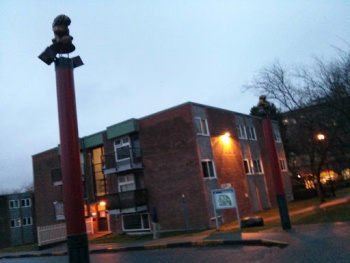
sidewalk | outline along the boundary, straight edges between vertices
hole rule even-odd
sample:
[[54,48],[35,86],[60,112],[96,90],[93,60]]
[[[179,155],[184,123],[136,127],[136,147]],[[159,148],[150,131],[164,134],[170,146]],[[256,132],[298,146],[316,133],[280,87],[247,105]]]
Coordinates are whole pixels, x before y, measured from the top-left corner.
[[[278,227],[254,233],[228,232],[217,233],[215,229],[203,231],[195,234],[170,237],[146,241],[139,241],[123,243],[89,244],[90,254],[115,252],[133,250],[161,249],[179,247],[208,246],[228,245],[235,246],[263,246],[284,248],[292,242],[299,242],[301,234],[318,235],[321,237],[326,237],[330,235],[334,235],[334,232],[340,233],[345,232],[350,228],[350,222],[344,222],[340,223],[332,223],[292,226],[291,230],[285,231]],[[38,257],[39,256],[58,256],[67,255],[67,245],[66,243],[40,251],[1,254],[0,259],[7,258]],[[290,216],[303,213],[317,209],[324,208],[347,202],[350,202],[350,196],[344,196],[325,203],[319,206],[314,206],[291,212]],[[89,235],[89,240],[97,238],[108,233],[108,232]],[[273,217],[269,218],[264,218],[264,222],[280,218]]]

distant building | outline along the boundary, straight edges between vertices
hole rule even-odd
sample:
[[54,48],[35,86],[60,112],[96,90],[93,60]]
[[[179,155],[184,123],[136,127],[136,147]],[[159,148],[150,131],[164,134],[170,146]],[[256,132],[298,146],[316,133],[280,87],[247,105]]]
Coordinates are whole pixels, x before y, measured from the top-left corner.
[[16,246],[27,244],[36,243],[36,235],[34,215],[34,202],[33,197],[34,195],[32,191],[27,192],[14,194],[0,195],[0,248]]
[[[131,119],[108,127],[103,131],[81,138],[82,183],[85,190],[85,213],[90,232],[109,230],[117,232],[151,231],[152,214],[156,212],[162,231],[185,229],[187,220],[189,229],[207,229],[215,226],[215,221],[212,201],[211,190],[227,187],[235,187],[240,215],[245,216],[266,209],[277,206],[276,198],[269,160],[265,153],[266,147],[260,118],[199,104],[189,102],[139,119]],[[48,227],[64,223],[62,184],[60,169],[60,151],[59,146],[33,156],[33,164],[37,223],[38,227]],[[281,167],[287,200],[293,200],[289,174],[277,123],[274,123],[275,140]],[[235,219],[236,213],[231,210],[219,210],[218,215],[219,222],[228,222]],[[184,206],[186,210],[186,218],[184,218]]]

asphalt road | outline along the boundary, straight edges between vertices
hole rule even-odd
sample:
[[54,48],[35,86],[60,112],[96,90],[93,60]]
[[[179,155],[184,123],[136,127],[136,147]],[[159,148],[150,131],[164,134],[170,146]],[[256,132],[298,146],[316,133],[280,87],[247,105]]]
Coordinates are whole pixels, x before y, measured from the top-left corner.
[[[340,263],[345,262],[349,262],[350,254],[350,243],[348,239],[345,243],[343,239],[334,239],[327,243],[316,243],[301,247],[298,245],[292,245],[282,249],[275,247],[272,248],[251,246],[237,247],[222,246],[216,247],[202,247],[182,248],[147,250],[100,254],[94,254],[90,255],[90,262],[95,263],[99,262],[108,263],[116,262],[121,263],[136,263],[140,262],[145,263],[165,262],[170,263],[198,263],[211,263],[254,262],[278,263],[282,262],[286,263],[335,262]],[[56,256],[52,257],[39,257],[29,258],[7,259],[0,260],[1,263],[10,262],[36,263],[47,262],[53,263],[68,262],[68,256]]]

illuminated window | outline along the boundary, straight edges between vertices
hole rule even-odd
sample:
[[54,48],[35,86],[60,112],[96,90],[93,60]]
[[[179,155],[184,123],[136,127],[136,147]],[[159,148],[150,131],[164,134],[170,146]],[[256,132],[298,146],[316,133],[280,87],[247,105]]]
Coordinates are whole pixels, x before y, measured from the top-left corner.
[[248,138],[251,140],[257,140],[255,128],[251,126],[246,128],[249,130],[248,131]]
[[216,177],[215,168],[213,161],[209,160],[203,160],[202,163],[203,177],[206,178],[214,178]]
[[199,118],[201,117],[196,117],[195,119],[195,123],[197,134],[204,135],[209,135],[208,124],[207,125],[207,120],[203,119]]
[[95,182],[95,192],[96,196],[101,196],[107,194],[106,189],[106,182],[102,169],[102,162],[101,164],[102,157],[104,153],[103,147],[99,147],[92,150],[92,160],[93,170]]
[[247,139],[247,135],[245,126],[239,125],[237,125],[238,133],[239,140],[240,139]]

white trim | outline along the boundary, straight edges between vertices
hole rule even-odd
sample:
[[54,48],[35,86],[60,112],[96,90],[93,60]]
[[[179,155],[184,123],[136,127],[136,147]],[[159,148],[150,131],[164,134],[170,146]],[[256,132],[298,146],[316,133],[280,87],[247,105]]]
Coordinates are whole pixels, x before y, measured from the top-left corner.
[[[203,168],[203,163],[206,163],[206,165],[208,177],[205,177],[205,175],[204,170],[202,175],[204,179],[216,179],[217,177],[215,165],[213,160],[209,159],[202,159],[201,162],[202,170]],[[210,170],[208,164],[210,163],[212,164],[213,172],[213,176],[211,176]]]
[[199,117],[196,117],[194,118],[195,122],[195,126],[197,134],[198,135],[202,135],[207,136],[211,135],[209,133],[208,123],[206,119],[203,119]]
[[237,125],[238,133],[239,140],[240,139],[245,139],[245,140],[247,139],[247,135],[246,128],[244,125]]

